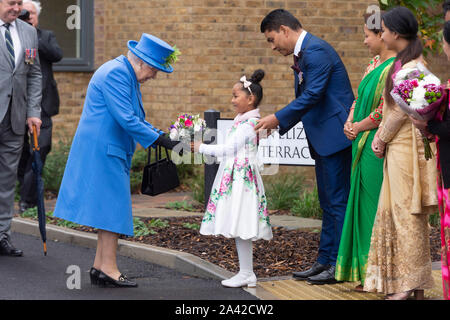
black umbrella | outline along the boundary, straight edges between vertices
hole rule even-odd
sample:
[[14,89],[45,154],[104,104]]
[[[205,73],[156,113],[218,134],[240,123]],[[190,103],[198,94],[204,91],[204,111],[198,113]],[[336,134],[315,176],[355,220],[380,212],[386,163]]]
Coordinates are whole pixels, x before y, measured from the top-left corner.
[[39,228],[44,248],[44,255],[47,255],[46,238],[46,218],[44,202],[44,186],[41,174],[42,174],[43,165],[39,149],[36,126],[33,124],[33,138],[34,142],[33,151],[33,159],[32,168],[35,174],[36,179],[37,193],[37,206],[38,214]]

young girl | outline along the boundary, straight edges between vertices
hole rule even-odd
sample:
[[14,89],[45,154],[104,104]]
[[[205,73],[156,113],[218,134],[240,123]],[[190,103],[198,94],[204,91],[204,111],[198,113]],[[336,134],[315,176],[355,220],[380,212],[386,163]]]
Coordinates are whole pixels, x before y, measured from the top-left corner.
[[220,235],[230,238],[235,238],[240,268],[239,273],[230,279],[222,281],[222,285],[228,287],[256,286],[256,277],[253,271],[252,250],[252,241],[259,239],[271,240],[272,232],[267,211],[267,204],[262,181],[257,164],[257,153],[258,141],[254,128],[260,116],[258,106],[263,96],[263,90],[259,83],[264,77],[264,70],[256,70],[248,81],[244,75],[234,86],[232,90],[232,103],[237,115],[234,120],[234,124],[227,133],[226,143],[219,145],[192,145],[194,151],[221,158],[221,162],[213,185],[207,207],[200,230],[202,235]]

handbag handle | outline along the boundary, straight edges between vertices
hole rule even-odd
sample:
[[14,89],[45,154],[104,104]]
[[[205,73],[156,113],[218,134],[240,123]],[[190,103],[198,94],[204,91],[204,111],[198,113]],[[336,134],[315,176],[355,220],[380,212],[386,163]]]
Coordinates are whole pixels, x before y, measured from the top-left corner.
[[[155,159],[155,163],[157,163],[160,159],[161,161],[162,156],[161,145],[160,147],[159,145],[155,147],[155,152],[156,154]],[[148,153],[148,162],[146,163],[150,164],[151,163],[151,159],[152,149],[150,145]],[[167,148],[165,147],[164,147],[167,159],[171,160],[170,159]]]

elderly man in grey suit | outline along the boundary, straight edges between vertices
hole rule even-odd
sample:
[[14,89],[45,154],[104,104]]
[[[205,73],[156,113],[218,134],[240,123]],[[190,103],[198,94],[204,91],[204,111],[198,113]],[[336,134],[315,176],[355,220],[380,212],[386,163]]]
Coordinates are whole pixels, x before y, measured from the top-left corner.
[[41,102],[42,80],[38,54],[38,41],[36,29],[18,18],[22,9],[22,0],[0,0],[0,143],[0,255],[22,256],[23,252],[12,245],[10,237],[10,228],[14,210],[14,196],[18,165],[23,145],[26,128],[25,123],[32,133],[34,124],[38,135],[40,131],[41,122],[40,118],[41,110],[40,106]]

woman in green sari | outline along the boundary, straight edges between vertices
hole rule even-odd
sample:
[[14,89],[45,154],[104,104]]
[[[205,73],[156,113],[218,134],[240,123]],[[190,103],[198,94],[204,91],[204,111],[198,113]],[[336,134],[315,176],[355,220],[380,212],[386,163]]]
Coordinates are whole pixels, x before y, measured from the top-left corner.
[[370,16],[365,16],[366,23],[364,27],[365,38],[364,43],[375,57],[371,61],[358,88],[358,95],[351,109],[347,121],[344,126],[344,132],[348,139],[352,140],[352,161],[351,186],[337,259],[335,278],[339,281],[362,282],[354,290],[362,291],[365,275],[372,230],[378,202],[383,176],[383,160],[376,157],[371,148],[372,141],[382,118],[383,97],[383,91],[387,74],[395,58],[395,53],[387,49],[381,38],[381,25],[376,28],[368,28],[368,20]]

